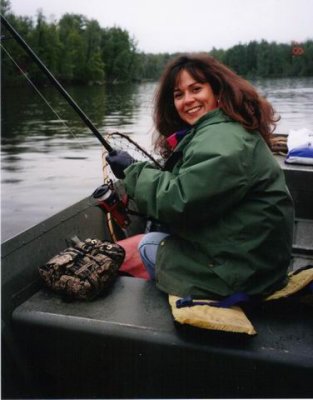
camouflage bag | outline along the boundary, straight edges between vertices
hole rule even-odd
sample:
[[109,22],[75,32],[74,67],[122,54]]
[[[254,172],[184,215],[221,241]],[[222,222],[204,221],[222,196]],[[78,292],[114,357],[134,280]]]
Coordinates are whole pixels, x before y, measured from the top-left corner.
[[101,241],[97,239],[88,239],[81,241],[77,239],[73,245],[52,258],[44,265],[39,268],[39,273],[45,284],[54,291],[62,295],[68,300],[89,300],[93,299],[105,291],[113,282],[118,270],[124,259],[125,255],[125,251],[120,245],[106,241]]

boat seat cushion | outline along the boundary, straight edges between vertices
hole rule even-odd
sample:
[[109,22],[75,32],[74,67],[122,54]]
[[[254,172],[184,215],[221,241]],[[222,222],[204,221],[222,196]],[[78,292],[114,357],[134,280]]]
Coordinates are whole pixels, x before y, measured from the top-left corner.
[[[236,333],[242,333],[254,336],[257,332],[245,313],[238,305],[225,308],[216,306],[209,304],[213,301],[209,299],[199,301],[194,298],[190,306],[180,306],[178,302],[185,299],[169,295],[169,301],[174,319],[181,324],[185,324],[200,328],[211,330],[224,331]],[[309,266],[298,271],[290,273],[288,283],[283,289],[275,291],[273,294],[263,299],[266,301],[280,300],[300,293],[304,289],[308,289],[303,293],[303,297],[309,303],[313,304],[313,266]],[[248,302],[248,299],[243,300]]]

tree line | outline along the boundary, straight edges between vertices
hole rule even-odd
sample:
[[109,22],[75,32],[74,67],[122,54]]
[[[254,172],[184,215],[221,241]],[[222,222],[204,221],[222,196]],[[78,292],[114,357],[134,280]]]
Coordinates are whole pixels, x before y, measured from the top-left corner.
[[[41,11],[34,20],[28,17],[14,15],[11,11],[9,0],[1,0],[2,13],[43,61],[59,81],[70,83],[94,83],[157,80],[160,76],[166,63],[178,54],[163,53],[157,54],[149,54],[138,51],[136,41],[128,31],[116,26],[107,28],[101,27],[97,21],[78,14],[64,14],[59,21],[48,21]],[[207,52],[224,63],[240,75],[248,78],[263,77],[296,77],[313,76],[313,40],[308,40],[300,45],[262,41],[252,41],[247,44],[238,44],[226,50],[214,48]],[[36,68],[34,64],[16,42],[2,29],[2,42],[4,46],[21,68],[38,82],[44,83],[45,78]],[[9,58],[3,52],[2,57],[2,84],[7,85],[17,84],[20,78],[16,68]]]

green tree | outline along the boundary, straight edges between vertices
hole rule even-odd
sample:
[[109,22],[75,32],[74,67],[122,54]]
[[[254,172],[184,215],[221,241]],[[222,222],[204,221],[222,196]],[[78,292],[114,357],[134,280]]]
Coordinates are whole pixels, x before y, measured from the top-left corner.
[[151,54],[140,53],[139,58],[139,64],[140,66],[138,72],[141,79],[146,80],[158,80],[161,75],[164,68],[167,63],[170,59],[174,57],[174,55],[170,55],[169,53]]
[[[32,61],[21,47],[12,37],[10,33],[2,26],[2,44],[6,52],[1,47],[1,62],[2,72],[1,76],[2,84],[6,85],[11,83],[18,84],[25,81],[21,76],[21,70],[27,73],[33,69]],[[10,12],[9,8],[6,8],[6,12],[5,16],[8,21],[22,36],[28,44],[31,40],[31,35],[33,28],[33,23],[31,19],[27,17],[18,17]],[[12,62],[11,58],[13,58],[14,62],[18,65],[20,69]]]
[[252,77],[256,76],[257,64],[257,49],[258,45],[256,41],[250,41],[246,47],[246,75]]
[[10,13],[11,8],[11,4],[9,0],[1,0],[0,2],[1,10],[1,14],[5,15],[4,16],[8,14],[9,13]]
[[240,44],[233,47],[226,52],[224,58],[224,62],[237,73],[240,75],[246,75],[248,71],[247,67],[246,58],[246,50],[244,45]]
[[303,67],[302,72],[303,76],[313,76],[313,40],[309,40],[305,42],[303,46],[304,50],[304,52],[303,56],[301,56],[303,60]]
[[103,81],[105,76],[104,68],[104,64],[101,57],[101,37],[102,35],[100,26],[96,20],[92,20],[87,22],[86,28],[83,36],[85,49],[84,48],[85,55],[84,59],[85,63],[84,68],[84,80],[93,81]]
[[118,27],[111,28],[102,30],[102,39],[101,44],[102,54],[102,58],[105,68],[105,75],[109,81],[130,81],[135,75],[135,71],[137,58],[136,55],[136,46],[135,41],[131,39],[128,32]]
[[216,49],[214,46],[213,48],[209,53],[211,56],[224,63],[225,61],[224,62],[225,56],[225,50],[221,49]]
[[[47,23],[46,19],[40,10],[37,15],[37,21],[35,26],[30,36],[31,45],[35,49],[38,56],[44,63],[55,75],[59,75],[59,61],[61,54],[61,45],[59,37],[59,33],[55,22]],[[44,74],[43,77],[42,79],[45,79]],[[38,81],[38,75],[37,78]]]
[[86,18],[81,15],[66,13],[59,22],[59,34],[61,45],[61,50],[62,56],[59,60],[60,79],[64,81],[81,81],[84,75],[84,50],[83,33],[86,28],[87,22]]

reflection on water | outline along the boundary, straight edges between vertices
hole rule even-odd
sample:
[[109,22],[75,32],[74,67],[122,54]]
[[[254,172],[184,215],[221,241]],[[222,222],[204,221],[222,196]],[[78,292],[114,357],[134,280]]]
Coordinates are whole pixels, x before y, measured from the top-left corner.
[[[2,90],[2,146],[1,150],[2,194],[2,241],[28,228],[77,201],[91,194],[96,187],[102,183],[101,156],[102,146],[76,114],[55,89],[46,87],[41,91],[57,115],[49,108],[33,89],[26,87]],[[79,87],[66,88],[70,94],[84,111],[100,132],[117,130],[135,136],[139,142],[146,143],[150,141],[153,129],[152,118],[152,102],[155,89],[155,83],[122,85]],[[305,127],[313,129],[313,78],[298,79],[257,80],[253,82],[272,103],[277,112],[282,117],[276,132],[287,132],[291,129],[298,129]]]
[[[28,228],[68,206],[91,194],[102,182],[102,146],[62,97],[52,88],[43,88],[42,93],[58,116],[50,109],[32,88],[26,87],[3,90],[1,167],[2,191],[1,217],[2,221],[2,241]],[[138,139],[150,136],[152,130],[151,113],[151,102],[155,84],[147,83],[140,85],[115,85],[107,87],[80,87],[66,88],[72,97],[100,131],[119,131],[135,135]]]

